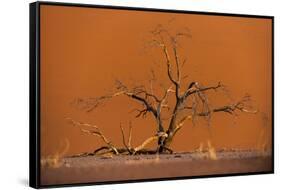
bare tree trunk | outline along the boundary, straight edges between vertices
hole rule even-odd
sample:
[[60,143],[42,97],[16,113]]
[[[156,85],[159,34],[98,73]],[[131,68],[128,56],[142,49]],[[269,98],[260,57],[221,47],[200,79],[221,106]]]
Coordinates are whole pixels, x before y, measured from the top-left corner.
[[166,130],[167,137],[166,137],[162,139],[159,138],[158,144],[159,148],[158,151],[159,153],[163,153],[169,146],[173,139],[175,132],[176,127],[177,125],[178,115],[178,111],[181,104],[181,103],[180,99],[177,98],[175,107],[174,108],[171,120],[170,121],[167,131]]

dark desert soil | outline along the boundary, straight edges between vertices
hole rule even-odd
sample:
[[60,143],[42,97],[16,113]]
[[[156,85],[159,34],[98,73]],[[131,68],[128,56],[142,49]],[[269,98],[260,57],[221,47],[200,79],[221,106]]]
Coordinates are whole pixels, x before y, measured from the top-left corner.
[[252,151],[221,151],[217,153],[217,160],[213,160],[208,157],[208,153],[181,153],[158,155],[144,155],[124,156],[104,157],[90,156],[68,157],[62,159],[63,164],[58,168],[44,167],[41,171],[41,185],[66,184],[80,183],[99,182],[142,179],[165,178],[184,176],[194,176],[218,174],[229,174],[255,172],[268,172],[272,171],[272,158],[270,153],[263,154]]

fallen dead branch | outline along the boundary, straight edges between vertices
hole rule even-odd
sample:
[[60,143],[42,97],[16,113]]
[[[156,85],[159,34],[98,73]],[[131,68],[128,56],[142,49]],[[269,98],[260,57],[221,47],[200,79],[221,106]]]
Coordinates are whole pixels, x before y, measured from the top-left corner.
[[[126,143],[125,135],[123,127],[120,124],[120,128],[122,135],[122,140],[124,147],[117,147],[110,141],[109,141],[96,125],[93,125],[88,123],[84,123],[76,121],[71,118],[66,118],[67,121],[73,126],[77,128],[83,133],[96,136],[100,138],[104,142],[105,146],[100,147],[93,152],[92,153],[84,154],[83,154],[79,156],[88,155],[100,155],[100,156],[108,154],[110,155],[127,154],[125,155],[146,154],[154,154],[158,151],[146,149],[146,147],[154,141],[158,141],[160,137],[167,137],[167,134],[163,133],[159,133],[153,136],[148,138],[145,140],[139,145],[135,147],[131,147],[132,133],[132,126],[130,122],[129,129],[129,133],[128,142]],[[172,152],[171,150],[168,151]],[[86,128],[91,128],[89,129]]]

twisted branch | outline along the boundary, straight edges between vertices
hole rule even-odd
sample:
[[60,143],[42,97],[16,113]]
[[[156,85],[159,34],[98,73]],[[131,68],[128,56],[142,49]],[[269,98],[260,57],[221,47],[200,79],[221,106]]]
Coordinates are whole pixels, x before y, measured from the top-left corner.
[[[105,144],[106,144],[108,149],[114,151],[114,153],[118,155],[119,153],[116,147],[109,141],[107,139],[99,129],[98,127],[87,123],[83,123],[75,121],[74,120],[70,118],[66,118],[69,122],[71,124],[75,127],[78,127],[80,131],[84,133],[93,135],[101,138]],[[82,127],[89,127],[93,129],[86,129]]]

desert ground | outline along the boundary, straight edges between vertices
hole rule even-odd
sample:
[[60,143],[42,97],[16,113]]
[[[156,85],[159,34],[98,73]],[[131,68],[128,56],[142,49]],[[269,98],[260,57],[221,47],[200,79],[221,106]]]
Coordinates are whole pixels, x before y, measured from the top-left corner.
[[57,167],[41,167],[41,185],[67,184],[114,181],[145,179],[167,178],[188,176],[187,177],[204,175],[221,174],[230,174],[260,172],[268,172],[272,171],[272,157],[270,152],[262,153],[256,151],[248,150],[239,151],[235,150],[221,150],[216,153],[215,157],[209,154],[209,152],[190,152],[169,154],[151,155],[135,155],[105,156],[91,156],[87,154],[61,158],[60,162],[61,164]]

